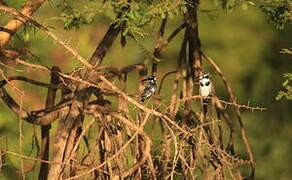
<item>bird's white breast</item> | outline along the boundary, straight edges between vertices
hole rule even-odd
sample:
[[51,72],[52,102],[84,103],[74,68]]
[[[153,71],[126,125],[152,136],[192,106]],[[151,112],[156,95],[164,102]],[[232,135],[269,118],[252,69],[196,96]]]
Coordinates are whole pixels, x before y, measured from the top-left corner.
[[212,84],[210,80],[211,79],[205,78],[204,78],[199,81],[200,85],[200,89],[198,90],[200,90],[200,94],[202,97],[206,97],[210,95],[212,91]]

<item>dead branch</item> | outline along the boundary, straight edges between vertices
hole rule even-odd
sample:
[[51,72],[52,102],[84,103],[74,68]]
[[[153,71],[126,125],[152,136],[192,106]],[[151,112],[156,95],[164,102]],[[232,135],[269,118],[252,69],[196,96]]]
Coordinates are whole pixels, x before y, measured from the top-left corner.
[[38,125],[47,125],[51,123],[55,120],[62,117],[66,117],[67,114],[69,110],[69,106],[68,105],[72,103],[70,101],[66,102],[64,102],[54,107],[38,111],[33,111],[35,112],[30,113],[22,109],[8,93],[4,88],[0,88],[0,97],[9,108],[22,119],[30,123]]
[[22,154],[17,153],[2,149],[2,155],[9,154],[22,158],[29,160],[43,162],[49,164],[60,164],[66,166],[73,166],[70,164],[60,163],[51,161],[43,160],[39,158],[30,157]]
[[97,105],[91,105],[87,111],[86,109],[86,113],[94,115],[99,113],[100,112],[107,114],[109,114],[114,117],[118,119],[123,123],[132,129],[136,131],[130,139],[112,156],[107,159],[106,161],[101,164],[94,167],[78,174],[78,175],[68,178],[66,179],[74,179],[79,178],[92,172],[102,167],[110,161],[111,161],[122,153],[125,149],[136,137],[139,134],[145,138],[145,153],[143,158],[128,170],[124,172],[122,177],[126,177],[133,173],[142,163],[146,161],[146,159],[150,154],[149,155],[151,145],[151,141],[149,137],[144,133],[143,128],[149,118],[150,114],[146,115],[146,117],[142,123],[139,127],[127,119],[120,115],[120,114],[113,111]]
[[166,41],[163,46],[163,48],[161,48],[161,51],[163,51],[163,50],[173,39],[176,35],[186,27],[186,23],[184,23],[181,25],[172,32],[168,37]]
[[153,54],[154,58],[153,57],[152,69],[152,73],[151,71],[152,76],[157,76],[157,67],[158,63],[157,59],[159,59],[161,54],[160,54],[162,43],[162,39],[164,35],[166,23],[167,23],[167,17],[163,19],[162,20],[159,31],[158,32],[158,33],[155,46]]
[[20,108],[20,107],[8,93],[4,88],[0,88],[0,96],[4,103],[15,113],[22,119],[28,119],[29,117],[29,113],[26,111]]
[[161,88],[163,83],[167,76],[178,72],[176,71],[172,71],[167,73],[161,78],[160,84],[158,90],[158,94],[160,94]]
[[24,65],[30,68],[34,68],[47,71],[47,72],[51,72],[51,69],[45,66],[33,64],[22,60],[18,58],[15,59],[16,63],[18,63]]
[[18,81],[22,81],[35,85],[47,88],[58,89],[64,88],[63,86],[57,85],[53,85],[48,83],[44,83],[36,80],[30,79],[26,77],[20,76],[10,76],[12,77],[8,77],[7,80],[5,79],[1,81],[0,82],[0,88],[1,88],[11,81],[18,80]]

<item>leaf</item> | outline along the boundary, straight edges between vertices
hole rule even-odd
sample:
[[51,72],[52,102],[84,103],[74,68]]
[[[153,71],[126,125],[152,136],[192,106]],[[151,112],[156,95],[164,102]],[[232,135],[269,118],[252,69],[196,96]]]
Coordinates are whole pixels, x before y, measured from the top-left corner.
[[248,10],[248,6],[245,2],[243,5],[242,3],[242,9],[244,10]]
[[284,87],[288,85],[289,81],[288,79],[286,80],[281,84],[284,86]]
[[30,38],[30,36],[28,32],[25,32],[23,35],[23,40],[26,42],[28,42]]
[[286,94],[282,91],[278,92],[278,95],[276,97],[277,102],[278,101]]

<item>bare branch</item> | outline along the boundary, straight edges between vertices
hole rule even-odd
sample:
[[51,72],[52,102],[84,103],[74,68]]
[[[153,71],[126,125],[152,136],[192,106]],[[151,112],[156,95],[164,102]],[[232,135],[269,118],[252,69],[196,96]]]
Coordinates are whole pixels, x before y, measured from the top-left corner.
[[158,63],[157,59],[159,59],[161,54],[160,54],[162,43],[162,39],[164,35],[166,23],[167,21],[167,17],[163,19],[162,20],[159,31],[158,32],[158,33],[155,46],[153,54],[154,58],[153,57],[152,69],[152,73],[151,71],[152,76],[156,76],[157,74],[157,67]]
[[131,142],[135,139],[138,134],[142,135],[145,139],[146,146],[145,147],[145,156],[142,160],[138,162],[131,168],[123,173],[122,177],[126,177],[133,173],[140,165],[140,164],[146,160],[148,156],[150,151],[151,141],[149,137],[144,133],[143,128],[145,125],[150,115],[151,114],[146,115],[146,117],[142,123],[139,127],[130,121],[119,114],[113,111],[97,105],[93,105],[95,106],[91,106],[89,111],[87,111],[87,113],[95,115],[93,114],[100,112],[107,113],[116,118],[132,129],[136,131],[130,139],[112,156],[110,157],[104,162],[103,163],[85,171],[75,176],[66,179],[75,179],[81,177],[94,171],[102,167],[120,155]]
[[30,157],[25,155],[9,151],[2,149],[2,154],[0,155],[9,154],[19,157],[30,160],[42,162],[49,164],[60,164],[66,166],[73,166],[70,164],[68,164],[55,162],[44,160],[37,158]]
[[20,107],[8,93],[4,88],[0,88],[0,96],[1,98],[8,107],[22,119],[28,119],[29,117],[29,113],[21,108]]
[[160,84],[158,90],[158,94],[160,94],[161,88],[163,83],[167,76],[178,72],[176,71],[172,71],[167,73],[161,78]]
[[7,84],[8,82],[16,80],[27,82],[32,84],[35,85],[43,87],[55,89],[59,89],[63,88],[62,86],[58,85],[54,85],[46,83],[45,83],[31,79],[21,76],[10,76],[12,77],[8,77],[6,81],[5,79],[1,81],[0,82],[0,88],[1,88]]
[[34,64],[24,61],[18,58],[16,58],[15,61],[20,64],[22,64],[30,68],[33,68],[40,69],[44,70],[48,72],[51,72],[51,69],[45,66]]

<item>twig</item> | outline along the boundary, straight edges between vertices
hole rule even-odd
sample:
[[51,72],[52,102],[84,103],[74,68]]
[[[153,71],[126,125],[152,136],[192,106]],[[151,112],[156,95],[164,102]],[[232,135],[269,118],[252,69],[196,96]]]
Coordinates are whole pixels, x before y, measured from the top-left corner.
[[24,92],[22,91],[18,88],[12,84],[10,83],[9,82],[8,78],[5,76],[3,71],[0,67],[0,74],[4,80],[0,81],[0,88],[2,88],[2,82],[8,82],[9,85],[11,85],[11,87],[21,94],[22,93]]
[[1,81],[0,82],[0,88],[1,88],[5,85],[11,81],[17,80],[27,82],[32,84],[35,85],[43,87],[55,89],[59,89],[63,88],[62,86],[49,84],[47,83],[45,83],[31,79],[21,76],[13,76],[9,77]]
[[[10,151],[4,150],[2,148],[2,155],[7,154],[9,154],[14,155],[21,158],[30,160],[42,162],[50,164],[60,164],[66,166],[73,166],[70,164],[62,163],[49,161],[40,159],[38,158],[30,157],[25,155]],[[81,166],[77,166],[75,167],[79,167]]]
[[[94,166],[94,167],[79,174],[75,176],[66,179],[74,179],[79,178],[96,170],[102,167],[120,155],[126,148],[136,137],[139,134],[143,132],[142,130],[148,119],[150,115],[149,113],[139,127],[134,124],[124,117],[117,113],[111,112],[110,115],[118,119],[119,119],[125,124],[136,131],[130,139],[111,157],[107,158],[107,160],[102,163],[102,164]],[[93,111],[90,113],[97,113],[97,111]],[[129,174],[127,174],[122,175],[125,176]],[[98,107],[101,108],[103,107]]]
[[14,60],[18,63],[22,64],[31,68],[42,69],[48,71],[50,74],[51,70],[51,69],[45,66],[33,64],[22,60],[18,58],[17,58]]
[[[23,124],[22,117],[20,115],[20,113],[18,117],[19,117],[19,153],[22,154],[23,148]],[[24,159],[20,158],[20,162],[22,177],[23,180],[25,180],[25,173],[23,160]],[[20,105],[19,108],[21,112],[22,110],[22,105],[24,93],[21,93],[20,101]]]
[[164,45],[164,47],[168,45],[175,36],[186,27],[186,23],[184,23],[182,24],[170,34],[166,41]]
[[7,68],[18,72],[22,72],[24,70],[20,70],[8,65],[4,63],[0,62],[0,66],[1,65]]
[[1,6],[0,7],[0,11],[3,11],[11,14],[15,16],[23,18],[28,21],[35,26],[44,32],[50,37],[53,39],[68,51],[82,63],[87,67],[91,69],[93,66],[90,64],[82,57],[71,47],[67,43],[60,39],[54,34],[47,29],[49,28],[47,28],[41,24],[36,21],[35,19],[30,16],[17,11],[14,9],[9,7]]
[[158,94],[160,94],[161,88],[163,83],[167,76],[178,72],[176,71],[172,71],[167,73],[161,78],[160,84],[158,90]]
[[161,54],[160,54],[162,43],[162,39],[164,35],[166,23],[167,23],[167,17],[163,19],[162,19],[159,31],[158,32],[157,36],[154,50],[153,55],[154,56],[152,66],[152,73],[151,71],[152,76],[157,76],[157,69],[158,61],[157,61],[160,57]]
[[165,123],[169,130],[172,136],[174,144],[174,150],[175,148],[173,161],[172,165],[172,169],[170,174],[171,180],[173,180],[174,173],[178,158],[178,145],[176,137],[171,127],[165,122]]
[[82,140],[85,135],[85,134],[90,128],[93,124],[95,122],[93,118],[85,127],[82,131],[82,132],[79,137],[77,141],[74,146],[74,147],[71,151],[69,156],[66,162],[65,163],[65,164],[69,164],[73,157],[74,153],[77,149],[79,145],[81,140]]
[[[267,108],[254,106],[244,105],[239,104],[226,101],[219,99],[218,100],[218,101],[224,104],[228,104],[227,105],[233,106],[240,109],[241,108],[245,109],[249,109],[253,111],[254,110],[261,110],[259,111],[267,110]],[[199,99],[203,98],[199,95],[193,95],[193,96],[182,98],[184,99],[177,100],[181,102],[182,102],[192,99]],[[206,99],[211,99],[211,97],[209,97]]]
[[253,111],[256,110],[261,110],[259,111],[267,110],[267,108],[261,107],[255,107],[247,105],[242,105],[230,102],[229,102],[222,100],[218,99],[219,101],[225,104],[233,106],[239,109],[241,108],[245,109],[249,109]]

